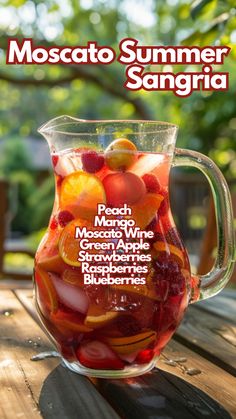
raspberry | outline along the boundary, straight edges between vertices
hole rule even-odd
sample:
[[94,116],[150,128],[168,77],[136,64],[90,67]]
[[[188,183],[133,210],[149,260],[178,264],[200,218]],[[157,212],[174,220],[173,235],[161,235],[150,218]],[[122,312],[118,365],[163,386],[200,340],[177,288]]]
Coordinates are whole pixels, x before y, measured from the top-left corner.
[[65,210],[64,211],[60,211],[58,215],[58,222],[61,227],[65,227],[68,223],[74,219],[74,217],[69,211]]
[[124,315],[120,317],[119,317],[116,323],[117,325],[118,330],[125,336],[131,336],[137,334],[141,331],[141,328],[139,323],[137,319],[130,315]]
[[154,174],[150,173],[143,175],[142,178],[146,186],[147,192],[154,193],[159,193],[159,192],[161,188],[160,184],[157,178]]
[[81,159],[83,166],[83,170],[89,173],[94,173],[100,171],[104,164],[104,158],[103,156],[98,154],[96,151],[90,150],[85,152],[81,155]]
[[156,273],[162,276],[162,280],[163,279],[169,280],[180,273],[180,268],[177,262],[172,259],[170,255],[163,254],[158,257],[153,263],[153,267],[154,267]]
[[58,224],[58,223],[55,216],[53,216],[51,220],[50,225],[49,224],[50,229],[55,230],[57,228]]
[[55,168],[58,162],[59,156],[54,154],[52,156],[52,163]]
[[185,283],[185,279],[183,275],[181,274],[180,274],[176,276],[172,278],[172,279],[170,282],[169,294],[170,296],[174,296],[179,295],[184,293],[186,285]]

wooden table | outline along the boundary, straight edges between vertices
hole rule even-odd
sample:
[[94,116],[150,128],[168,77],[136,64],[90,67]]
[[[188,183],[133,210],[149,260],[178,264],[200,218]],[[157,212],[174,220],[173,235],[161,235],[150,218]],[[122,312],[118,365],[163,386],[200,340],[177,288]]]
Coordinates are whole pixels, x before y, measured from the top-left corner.
[[32,303],[32,290],[17,288],[10,290],[1,286],[0,295],[0,418],[26,418],[85,419],[89,418],[100,419],[127,418],[131,419],[156,418],[164,419],[178,418],[182,419],[197,418],[236,418],[236,358],[235,354],[236,340],[236,292],[227,291],[209,300],[190,307],[182,324],[162,355],[156,369],[142,377],[119,380],[90,379],[73,373],[61,366],[59,358],[49,358],[35,362],[31,361],[32,356],[43,351],[52,350],[52,345],[37,323]]

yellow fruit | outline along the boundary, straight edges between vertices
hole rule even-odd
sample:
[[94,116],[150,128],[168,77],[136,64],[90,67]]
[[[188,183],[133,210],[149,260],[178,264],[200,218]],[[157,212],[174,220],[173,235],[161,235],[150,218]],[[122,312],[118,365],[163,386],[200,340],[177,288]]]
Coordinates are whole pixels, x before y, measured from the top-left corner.
[[139,350],[145,349],[150,343],[156,340],[156,332],[152,330],[148,330],[150,331],[140,333],[136,335],[127,337],[107,337],[104,339],[106,343],[108,343],[111,348],[118,354],[122,354],[122,355],[131,353],[136,351]]
[[134,219],[137,225],[141,230],[145,229],[155,216],[164,198],[162,195],[153,193],[148,193],[144,195],[144,197],[137,203],[131,206],[132,214],[130,218]]
[[95,306],[91,305],[88,310],[87,315],[85,319],[85,325],[86,325],[93,328],[99,328],[104,326],[110,322],[115,318],[118,316],[118,312],[112,311],[104,311]]
[[65,177],[63,181],[61,186],[60,203],[61,208],[69,210],[76,218],[83,218],[87,220],[93,221],[94,217],[97,212],[97,203],[106,203],[106,197],[103,185],[101,181],[95,176],[91,174],[80,171],[77,171]]
[[184,259],[183,252],[177,247],[171,244],[164,242],[158,241],[154,243],[153,246],[156,251],[160,253],[163,252],[169,253],[175,257],[182,267],[183,265],[184,267]]
[[59,241],[59,253],[64,262],[72,266],[79,266],[82,264],[78,261],[78,257],[80,249],[80,239],[75,239],[75,230],[77,226],[80,227],[86,226],[87,227],[91,226],[89,223],[84,220],[77,219],[72,221],[63,229]]
[[37,267],[35,271],[35,275],[36,281],[37,282],[39,286],[39,290],[42,289],[45,294],[46,294],[50,311],[52,312],[50,313],[56,313],[58,309],[58,305],[57,294],[55,289],[49,276],[45,271],[38,267]]
[[137,159],[138,155],[136,146],[129,140],[125,138],[120,138],[122,139],[117,139],[113,141],[105,151],[105,161],[108,167],[112,170],[120,170],[124,171],[128,169]]

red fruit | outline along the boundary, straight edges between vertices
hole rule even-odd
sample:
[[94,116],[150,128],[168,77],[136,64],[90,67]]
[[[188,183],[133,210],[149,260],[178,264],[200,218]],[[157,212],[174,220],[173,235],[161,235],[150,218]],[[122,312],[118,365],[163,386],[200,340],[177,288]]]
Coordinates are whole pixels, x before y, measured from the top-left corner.
[[144,349],[146,350],[142,350],[137,356],[135,360],[136,363],[141,364],[149,363],[153,358],[154,356],[154,351],[151,349]]
[[60,211],[58,215],[58,222],[61,227],[65,227],[68,223],[74,219],[74,217],[69,211],[65,210],[61,211]]
[[50,225],[49,224],[50,229],[55,230],[57,228],[58,224],[57,220],[55,216],[53,216],[51,220]]
[[120,172],[118,173],[110,174],[106,176],[103,180],[103,184],[106,192],[107,204],[112,206],[117,207],[121,206],[125,204],[130,205],[134,204],[143,198],[146,192],[146,188],[143,180],[133,173],[129,172]]
[[117,328],[124,336],[130,336],[135,335],[141,332],[141,328],[139,323],[137,319],[130,315],[123,315],[118,318],[116,322]]
[[159,193],[164,196],[164,200],[161,203],[158,211],[158,215],[161,216],[165,216],[169,209],[169,202],[168,191],[163,190]]
[[159,193],[161,186],[157,178],[154,174],[150,173],[143,175],[142,178],[145,184],[147,191],[147,192],[154,193]]
[[52,163],[54,167],[57,165],[59,157],[58,155],[53,154],[52,157]]
[[96,152],[97,151],[90,150],[89,151],[85,151],[81,156],[81,160],[83,165],[83,170],[89,173],[95,173],[99,171],[103,167],[104,163],[104,157]]
[[81,344],[76,353],[78,359],[80,363],[84,366],[88,368],[95,369],[114,369],[118,370],[124,368],[124,364],[117,356],[107,345],[102,342],[98,341],[92,341],[87,343]]

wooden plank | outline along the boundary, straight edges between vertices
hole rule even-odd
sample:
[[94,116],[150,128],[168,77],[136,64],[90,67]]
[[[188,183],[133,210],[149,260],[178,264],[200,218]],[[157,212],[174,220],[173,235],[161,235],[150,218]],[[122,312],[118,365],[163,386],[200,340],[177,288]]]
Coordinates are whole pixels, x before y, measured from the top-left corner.
[[10,289],[24,288],[31,289],[33,288],[32,280],[21,280],[13,278],[6,279],[6,277],[0,279],[0,290],[3,289],[9,290]]
[[198,309],[212,313],[231,322],[235,322],[236,320],[236,297],[235,293],[232,292],[231,294],[229,293],[226,294],[222,293],[212,298],[210,298],[205,301],[198,302],[194,307]]
[[[158,368],[143,376],[119,381],[117,380],[104,380],[92,379],[95,384],[106,398],[120,414],[124,418],[134,419],[138,418],[145,419],[149,417],[156,418],[166,417],[186,419],[207,417],[214,418],[227,418],[236,417],[236,406],[235,401],[236,397],[235,380],[231,375],[217,367],[200,356],[178,343],[172,340],[164,352],[157,365]],[[186,356],[186,363],[175,361],[175,367],[169,365],[164,362],[166,362],[180,359]],[[201,373],[193,376],[187,374],[186,371],[193,369],[201,371]]]
[[193,306],[190,306],[183,320],[174,337],[177,340],[202,355],[206,358],[235,376],[236,374],[236,359],[235,355],[236,341],[236,323],[228,321],[212,314],[200,310]]
[[[207,411],[211,418],[218,417],[230,417],[226,412],[236,416],[236,390],[234,378],[228,373],[213,364],[194,352],[177,342],[172,340],[167,347],[157,366],[161,371],[159,372],[155,371],[148,374],[148,379],[141,377],[124,380],[100,380],[92,379],[92,381],[121,415],[126,418],[140,417],[140,418],[168,416],[182,418],[200,417]],[[27,290],[19,290],[16,295],[28,306],[28,310],[33,313],[31,293]],[[181,359],[186,357],[186,362],[174,362],[174,367],[165,362]],[[193,369],[201,371],[201,373],[196,375],[190,376],[187,372]],[[220,405],[214,404],[215,399]],[[204,393],[199,392],[198,389]]]
[[57,359],[47,359],[36,362],[29,361],[33,354],[53,349],[51,344],[40,328],[28,314],[12,292],[0,290],[0,366],[1,370],[0,381],[0,417],[10,419],[19,417],[32,419],[41,417],[63,419],[88,418],[95,417],[101,419],[118,418],[117,414],[98,392],[89,380],[85,377],[79,376],[60,366]]
[[8,204],[8,188],[9,186],[7,181],[2,179],[0,179],[0,276],[2,275],[3,269],[3,268],[4,246],[6,229],[6,219]]

